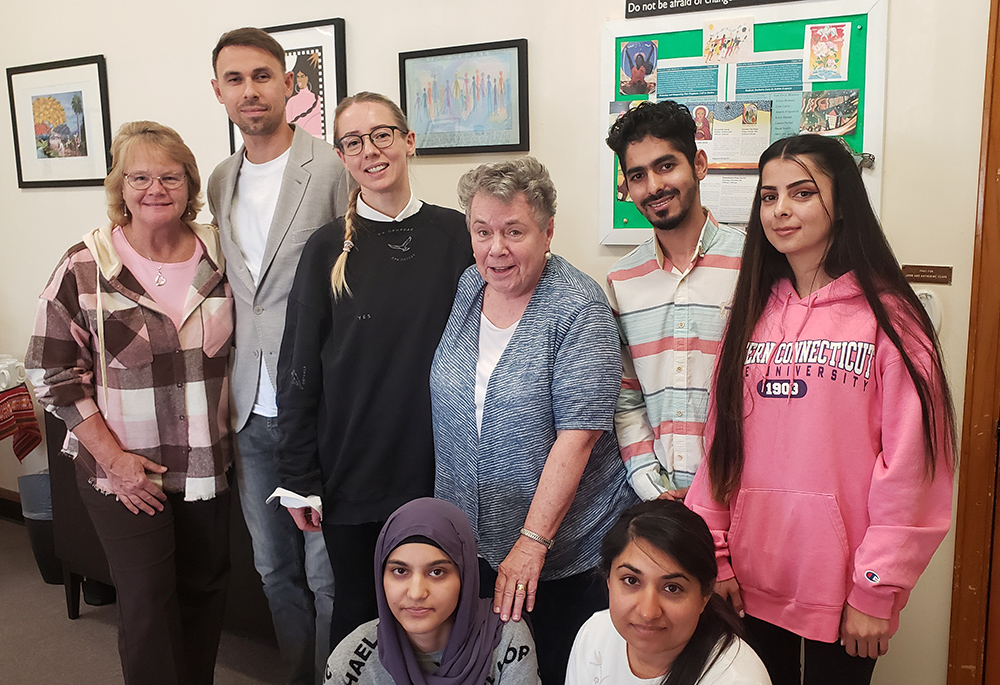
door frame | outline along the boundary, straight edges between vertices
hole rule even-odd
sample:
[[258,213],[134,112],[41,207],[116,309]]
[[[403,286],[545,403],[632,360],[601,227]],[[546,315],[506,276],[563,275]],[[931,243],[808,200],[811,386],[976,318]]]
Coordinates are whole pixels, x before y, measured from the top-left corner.
[[965,395],[958,477],[959,491],[956,513],[956,540],[947,685],[983,685],[1000,682],[1000,537],[997,530],[998,424],[1000,417],[1000,248],[1000,31],[1000,0],[991,0],[979,183]]

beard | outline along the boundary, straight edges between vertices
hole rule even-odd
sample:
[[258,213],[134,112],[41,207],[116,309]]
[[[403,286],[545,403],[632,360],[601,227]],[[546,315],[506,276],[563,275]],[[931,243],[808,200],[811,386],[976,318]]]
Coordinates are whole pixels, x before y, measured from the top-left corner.
[[267,116],[254,118],[244,118],[240,112],[237,112],[237,117],[232,122],[237,126],[244,135],[253,136],[268,136],[274,133],[285,121],[285,110],[283,108],[279,110],[275,109],[268,112]]
[[[695,192],[693,188],[689,193],[685,194],[680,191],[664,191],[643,201],[641,212],[655,229],[669,231],[677,228],[686,220],[694,204]],[[659,214],[649,208],[650,204],[670,195],[676,198],[667,208],[667,213]],[[676,213],[671,214],[669,210],[676,203]]]

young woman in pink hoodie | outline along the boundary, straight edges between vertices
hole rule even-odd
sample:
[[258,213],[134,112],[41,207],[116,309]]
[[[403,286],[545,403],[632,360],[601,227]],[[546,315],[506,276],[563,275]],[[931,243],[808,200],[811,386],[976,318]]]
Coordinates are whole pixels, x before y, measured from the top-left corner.
[[764,152],[731,316],[719,357],[709,419],[707,460],[697,474],[686,503],[706,519],[716,539],[719,570],[717,590],[745,615],[748,640],[767,666],[774,685],[800,683],[800,645],[805,638],[805,683],[869,683],[877,656],[885,654],[911,589],[949,528],[952,493],[955,418],[933,326],[902,273],[874,213],[853,156],[835,139],[807,134],[778,141]]

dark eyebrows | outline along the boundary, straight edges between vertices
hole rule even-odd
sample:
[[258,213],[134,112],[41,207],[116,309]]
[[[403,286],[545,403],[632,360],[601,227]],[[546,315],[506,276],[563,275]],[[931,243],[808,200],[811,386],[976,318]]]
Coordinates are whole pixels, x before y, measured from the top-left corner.
[[[424,565],[426,568],[445,566],[445,565],[458,568],[454,561],[449,558],[446,557],[436,560]],[[391,558],[386,561],[386,567],[391,566],[406,569],[411,569],[410,565],[402,561]]]
[[[649,166],[652,168],[657,167],[667,162],[676,162],[678,158],[677,155],[668,153],[654,160]],[[636,172],[642,170],[646,167],[638,166],[628,168],[625,172],[626,177]]]
[[[678,579],[691,580],[686,574],[679,572],[662,575],[659,580],[664,581]],[[627,569],[637,575],[641,576],[644,574],[639,569],[627,563],[623,563],[618,566],[618,569]]]
[[[269,75],[273,75],[273,70],[267,66],[261,66],[263,67],[258,67],[252,70],[251,77],[255,77],[264,74]],[[242,72],[238,70],[229,70],[224,72],[222,76],[225,80],[236,76],[243,76]]]
[[[802,185],[816,185],[814,180],[809,178],[805,178],[798,181],[793,182],[787,185],[787,189],[793,189]],[[760,190],[776,191],[778,187],[774,186],[762,185]]]

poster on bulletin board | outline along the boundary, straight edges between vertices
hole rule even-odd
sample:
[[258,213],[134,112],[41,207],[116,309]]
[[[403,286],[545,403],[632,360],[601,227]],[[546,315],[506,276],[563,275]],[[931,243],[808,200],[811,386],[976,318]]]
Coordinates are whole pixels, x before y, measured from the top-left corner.
[[[887,0],[822,0],[815,2],[708,11],[608,23],[604,26],[601,49],[602,143],[616,117],[639,102],[673,100],[687,105],[696,124],[696,143],[709,157],[709,173],[701,185],[702,201],[722,223],[746,224],[757,181],[756,167],[759,156],[772,142],[803,131],[840,137],[858,154],[869,153],[881,159],[883,131],[887,18]],[[603,245],[636,245],[649,237],[649,224],[632,203],[615,155],[605,145],[601,157],[600,239]],[[864,177],[874,207],[879,208],[881,179],[878,170],[864,170]]]

